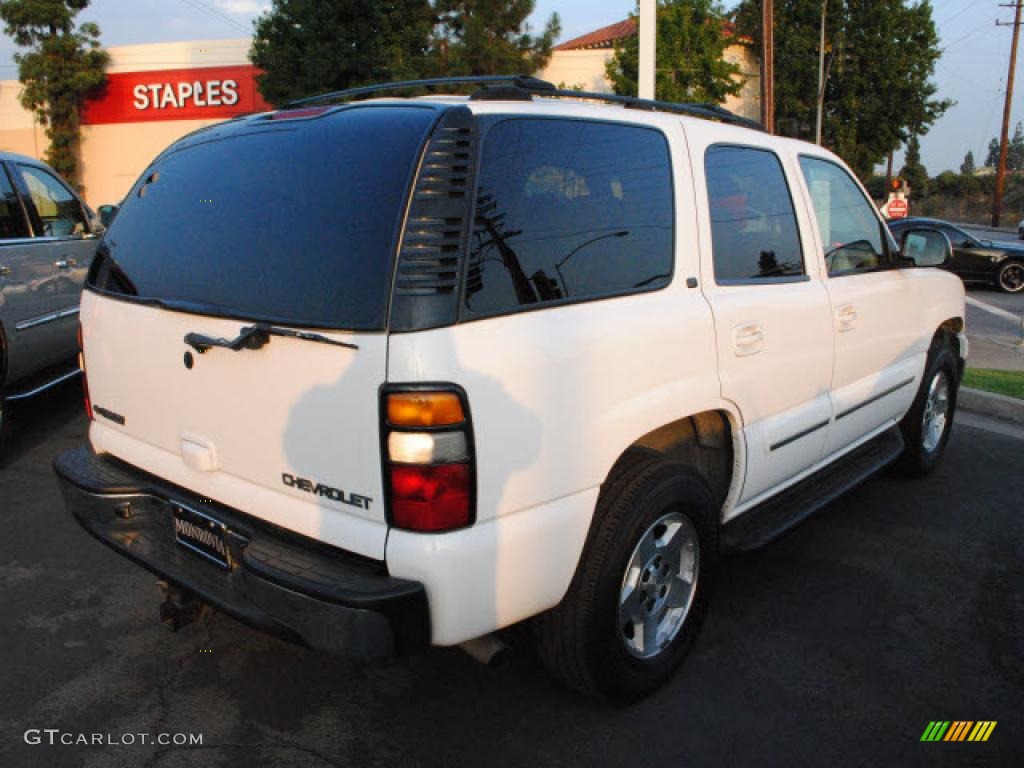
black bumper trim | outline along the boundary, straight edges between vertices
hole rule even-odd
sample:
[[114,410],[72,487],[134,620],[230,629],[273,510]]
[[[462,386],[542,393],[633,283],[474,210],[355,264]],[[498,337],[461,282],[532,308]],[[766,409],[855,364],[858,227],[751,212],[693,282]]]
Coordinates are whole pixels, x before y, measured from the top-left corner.
[[[191,591],[216,608],[259,630],[318,649],[366,661],[413,653],[427,647],[430,641],[429,611],[424,585],[389,576],[383,563],[363,558],[277,527],[181,489],[110,457],[98,456],[85,446],[58,455],[53,465],[67,506],[88,533],[126,558],[178,586]],[[235,566],[230,572],[217,568],[175,542],[169,502],[173,501],[203,510],[226,525],[230,531],[229,546]]]

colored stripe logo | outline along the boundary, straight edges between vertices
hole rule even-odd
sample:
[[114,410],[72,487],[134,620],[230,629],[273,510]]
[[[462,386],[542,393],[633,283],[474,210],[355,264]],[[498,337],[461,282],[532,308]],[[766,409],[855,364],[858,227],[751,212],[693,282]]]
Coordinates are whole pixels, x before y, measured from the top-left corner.
[[926,742],[946,741],[951,742],[976,741],[987,741],[995,728],[997,721],[930,721],[919,741]]

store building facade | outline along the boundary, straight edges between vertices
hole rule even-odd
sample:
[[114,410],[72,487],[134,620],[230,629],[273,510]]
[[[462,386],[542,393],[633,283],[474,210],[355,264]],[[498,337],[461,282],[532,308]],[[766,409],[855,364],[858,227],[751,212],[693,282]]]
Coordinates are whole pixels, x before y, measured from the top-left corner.
[[[240,115],[269,109],[256,88],[257,69],[247,59],[251,39],[235,39],[109,47],[111,62],[104,91],[88,103],[82,115],[82,139],[80,149],[80,189],[87,202],[94,207],[120,201],[152,159],[175,140],[199,128]],[[43,127],[17,102],[22,86],[16,81],[0,81],[0,149],[42,158],[48,145]]]

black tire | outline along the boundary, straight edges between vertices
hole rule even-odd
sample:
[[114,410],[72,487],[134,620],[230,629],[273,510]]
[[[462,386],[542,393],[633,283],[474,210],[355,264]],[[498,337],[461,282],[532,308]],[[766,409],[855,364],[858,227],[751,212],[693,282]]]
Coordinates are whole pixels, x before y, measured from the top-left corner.
[[[618,464],[603,487],[588,538],[568,592],[559,605],[531,621],[539,658],[554,677],[576,690],[620,703],[629,703],[651,693],[667,681],[686,656],[696,638],[710,599],[718,560],[718,511],[707,483],[689,467],[647,455],[634,456],[626,465]],[[639,542],[667,513],[685,517],[695,532],[697,547],[695,586],[682,622],[670,641],[650,658],[639,658],[628,650],[618,614],[624,576]]]
[[1014,294],[1024,292],[1024,262],[1019,261],[1015,260],[1008,260],[1001,265],[996,276],[996,284],[999,289],[1004,292]]
[[[920,387],[912,406],[899,424],[905,444],[904,450],[895,467],[902,473],[909,476],[922,476],[934,470],[941,461],[949,439],[955,415],[959,385],[959,367],[948,340],[939,336],[931,347]],[[948,382],[948,395],[943,430],[937,442],[930,444],[925,426],[925,414],[933,384],[940,375]]]

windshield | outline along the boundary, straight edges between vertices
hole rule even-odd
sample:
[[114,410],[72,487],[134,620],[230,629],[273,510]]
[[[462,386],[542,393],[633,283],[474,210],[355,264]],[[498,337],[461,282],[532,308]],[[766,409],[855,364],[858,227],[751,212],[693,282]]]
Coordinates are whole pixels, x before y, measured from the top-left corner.
[[89,283],[95,288],[176,309],[295,325],[356,330],[384,330],[397,237],[420,152],[437,113],[430,107],[378,105],[349,108],[312,119],[236,121],[188,137],[159,157],[136,183],[103,240]]

